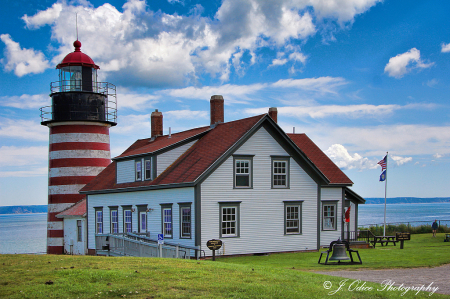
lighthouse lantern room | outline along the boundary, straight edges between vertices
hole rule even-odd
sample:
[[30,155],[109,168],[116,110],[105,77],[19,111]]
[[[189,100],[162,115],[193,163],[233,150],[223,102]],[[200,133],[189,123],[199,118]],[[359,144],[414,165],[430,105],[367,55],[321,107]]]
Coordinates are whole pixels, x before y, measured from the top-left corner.
[[112,83],[98,82],[96,71],[100,69],[89,56],[81,52],[81,41],[74,41],[75,51],[67,55],[56,67],[59,71],[59,82],[51,82],[51,94],[52,102],[51,106],[41,107],[41,124],[49,128],[49,178],[48,201],[47,250],[48,254],[61,254],[65,252],[63,219],[55,216],[86,197],[77,193],[83,186],[88,183],[111,162],[110,151],[109,128],[117,124],[116,88]]

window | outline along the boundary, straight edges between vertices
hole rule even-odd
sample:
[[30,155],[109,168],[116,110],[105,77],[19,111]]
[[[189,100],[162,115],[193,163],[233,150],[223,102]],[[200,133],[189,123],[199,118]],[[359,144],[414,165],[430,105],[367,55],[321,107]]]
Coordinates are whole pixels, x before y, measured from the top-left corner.
[[301,215],[302,211],[301,210],[301,202],[284,202],[285,204],[285,234],[301,234]]
[[78,242],[82,242],[82,222],[81,220],[77,220],[77,240]]
[[239,206],[240,202],[221,202],[220,205],[220,237],[239,237]]
[[289,157],[272,157],[272,188],[289,188]]
[[124,233],[132,232],[132,213],[131,208],[124,208],[123,213],[124,221],[124,225],[123,230],[124,228]]
[[331,204],[327,203],[323,203],[322,207],[323,213],[323,222],[322,229],[325,230],[336,230],[336,210],[337,204],[335,203]]
[[234,187],[237,188],[251,188],[252,186],[252,157],[244,156],[235,156],[234,159]]
[[151,159],[147,159],[149,160],[145,160],[145,180],[151,180],[152,178],[152,169],[151,165],[152,167]]
[[172,204],[163,204],[165,205],[161,205],[162,209],[162,234],[163,232],[165,238],[172,238],[173,233],[172,212]]
[[191,205],[185,205],[180,205],[180,238],[191,238]]
[[135,164],[135,168],[136,178],[135,176],[136,181],[141,181],[142,179],[142,162],[140,161],[136,161]]
[[95,216],[96,214],[96,234],[102,234],[103,232],[103,213],[102,209],[96,209]]
[[118,218],[118,210],[116,209],[111,209],[111,233],[115,234],[119,233]]
[[140,224],[139,228],[139,232],[143,233],[147,232],[147,214],[144,210],[144,212],[140,212],[139,215]]

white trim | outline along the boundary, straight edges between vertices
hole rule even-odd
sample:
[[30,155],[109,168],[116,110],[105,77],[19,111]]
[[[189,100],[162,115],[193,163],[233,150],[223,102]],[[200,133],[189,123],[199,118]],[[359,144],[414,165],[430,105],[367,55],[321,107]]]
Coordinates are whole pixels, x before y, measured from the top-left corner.
[[60,237],[62,238],[49,238],[48,236],[47,241],[47,246],[63,246],[64,244],[64,238]]
[[86,185],[84,184],[77,184],[73,185],[63,185],[49,186],[48,193],[49,195],[60,194],[79,194],[78,191]]
[[68,122],[64,122],[50,123],[46,124],[46,126],[51,127],[61,126],[68,125],[81,125],[98,126],[107,127],[111,127],[111,124],[102,123],[98,122],[92,122],[70,121],[66,121]]
[[49,143],[52,144],[56,143],[73,142],[89,142],[104,143],[108,143],[109,145],[110,140],[109,135],[104,134],[90,133],[62,133],[60,134],[50,134],[50,139]]
[[47,230],[63,230],[64,226],[63,228],[63,221],[60,221],[56,222],[48,222],[47,225]]
[[48,204],[48,212],[50,213],[61,212],[66,209],[74,205],[74,203],[60,203],[56,204]]
[[96,176],[106,167],[95,167],[87,166],[85,167],[72,167],[50,168],[49,171],[49,176],[51,177],[55,177],[76,176]]
[[51,160],[55,159],[76,158],[93,158],[110,159],[110,151],[98,150],[64,150],[60,151],[50,151],[49,156]]

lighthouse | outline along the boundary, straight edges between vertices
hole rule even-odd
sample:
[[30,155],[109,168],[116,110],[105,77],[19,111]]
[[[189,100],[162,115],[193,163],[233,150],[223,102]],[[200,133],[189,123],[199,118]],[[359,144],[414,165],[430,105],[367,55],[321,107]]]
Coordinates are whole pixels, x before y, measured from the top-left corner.
[[51,106],[41,107],[41,124],[49,128],[49,163],[47,241],[47,254],[64,254],[64,234],[63,219],[55,217],[57,214],[83,199],[86,195],[80,195],[78,191],[104,169],[111,162],[109,128],[116,125],[117,114],[116,93],[116,88],[113,84],[97,81],[97,71],[100,69],[89,56],[81,52],[81,42],[77,40],[73,44],[75,48],[74,52],[68,54],[56,67],[59,71],[59,81],[50,84],[52,102]]

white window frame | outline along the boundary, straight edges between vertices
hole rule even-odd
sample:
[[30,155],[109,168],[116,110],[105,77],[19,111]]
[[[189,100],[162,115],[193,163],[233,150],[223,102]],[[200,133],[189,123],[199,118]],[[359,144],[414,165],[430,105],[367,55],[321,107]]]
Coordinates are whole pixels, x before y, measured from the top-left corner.
[[[127,209],[129,208],[123,210],[123,221],[124,219],[123,228],[123,232],[125,233],[130,232],[131,234],[132,230],[132,212],[131,208]],[[129,231],[128,228],[128,223],[129,225]],[[127,215],[128,214],[130,215]]]
[[[181,206],[180,207],[180,238],[191,238],[192,232],[192,214],[191,205],[183,205]],[[184,214],[183,210],[188,210],[190,214],[186,215]]]
[[82,234],[83,229],[82,220],[77,220],[77,242],[82,242],[83,240],[83,236],[82,238],[83,232]]
[[220,232],[220,238],[240,237],[240,223],[239,219],[240,215],[240,202],[223,202],[219,204],[220,208],[220,224],[219,228]]
[[[139,212],[139,218],[140,224],[139,222],[140,227],[139,228],[139,232],[143,233],[147,232],[147,212],[143,211]],[[143,218],[144,216],[144,220]]]
[[[115,234],[119,233],[119,224],[118,209],[111,209],[110,215],[111,219],[111,233]],[[115,216],[114,214],[115,212]]]
[[[144,159],[144,176],[145,174],[144,180],[152,180],[152,166],[153,162],[151,158],[147,159]],[[150,164],[148,165],[147,166],[147,161]],[[149,172],[149,175],[147,175],[147,172]],[[147,167],[148,166],[150,167]]]
[[142,181],[142,161],[140,160],[136,161],[135,162],[135,181]]
[[161,209],[162,216],[162,220],[161,218],[162,224],[162,232],[164,236],[164,238],[173,238],[173,214],[172,207],[171,205],[169,206],[162,206],[162,211]]
[[[284,212],[285,216],[285,233],[286,235],[297,234],[302,234],[302,202],[292,202],[286,201],[288,202],[285,202]],[[296,209],[296,211],[292,211],[292,209]],[[297,230],[293,230],[291,229],[296,229]],[[295,224],[296,221],[296,226]]]
[[[252,158],[250,157],[241,157],[237,156],[239,157],[234,157],[234,166],[233,164],[234,170],[234,188],[252,188]],[[238,177],[248,177],[248,185],[243,186],[239,186],[237,183],[238,181]],[[248,165],[243,165],[241,164],[245,163]]]
[[[272,157],[272,188],[277,189],[284,189],[289,188],[289,178],[290,158],[288,157]],[[284,185],[275,184],[276,178],[275,180],[275,176],[284,176],[285,181]],[[278,163],[284,163],[284,166],[280,166],[275,164]],[[283,170],[284,168],[284,172],[279,172],[279,170]]]
[[95,211],[96,230],[96,234],[103,234],[103,210],[101,209],[99,209]]
[[[334,203],[329,203],[323,202],[322,205],[322,230],[325,231],[333,231],[337,230],[337,203],[333,202]],[[331,223],[331,226],[328,225],[328,223]],[[329,220],[331,221],[326,221]]]

